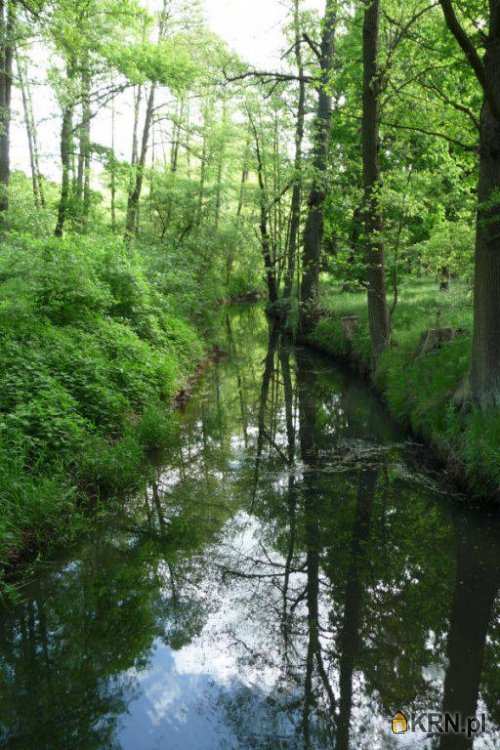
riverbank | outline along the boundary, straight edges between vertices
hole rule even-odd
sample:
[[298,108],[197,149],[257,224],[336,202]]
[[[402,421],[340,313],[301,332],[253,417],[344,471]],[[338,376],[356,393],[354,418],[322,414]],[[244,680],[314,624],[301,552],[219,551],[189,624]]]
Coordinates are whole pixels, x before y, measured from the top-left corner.
[[[498,592],[500,580],[500,538],[497,514],[461,508],[441,477],[420,464],[415,450],[373,393],[357,376],[305,347],[293,348],[285,337],[270,335],[262,306],[229,310],[220,331],[220,345],[228,355],[206,372],[183,413],[177,446],[164,456],[147,491],[101,520],[92,517],[92,533],[36,566],[18,601],[1,610],[0,671],[2,682],[0,746],[36,750],[79,747],[155,750],[166,747],[193,750],[294,748],[330,750],[342,732],[345,748],[391,747],[394,710],[442,712],[450,692],[468,701],[452,708],[465,716],[476,713],[467,696],[477,695],[480,713],[486,716],[485,744],[493,748],[498,734]],[[419,732],[405,750],[421,750],[426,735]],[[329,700],[339,685],[336,704],[348,707],[337,713]],[[472,668],[463,675],[464,652]],[[302,709],[309,704],[307,723]]]
[[57,546],[67,544],[86,527],[84,507],[97,499],[125,499],[146,485],[150,471],[149,457],[175,440],[176,424],[174,413],[210,352],[201,326],[189,319],[184,310],[155,283],[139,253],[132,253],[117,239],[73,237],[68,240],[35,240],[31,237],[15,237],[5,252],[0,265],[0,575],[57,540]]
[[[382,357],[372,383],[384,400],[391,414],[406,428],[430,445],[456,481],[478,498],[491,497],[500,500],[500,410],[483,413],[476,409],[463,410],[455,398],[463,384],[469,368],[472,322],[472,301],[466,289],[457,285],[448,292],[440,292],[434,282],[422,281],[403,287],[400,292],[400,299],[393,318],[393,345]],[[364,375],[368,375],[371,356],[365,293],[344,293],[330,288],[322,300],[322,315],[306,342],[310,345],[349,363]],[[430,330],[453,330],[454,339],[436,346],[425,346],[425,334]]]

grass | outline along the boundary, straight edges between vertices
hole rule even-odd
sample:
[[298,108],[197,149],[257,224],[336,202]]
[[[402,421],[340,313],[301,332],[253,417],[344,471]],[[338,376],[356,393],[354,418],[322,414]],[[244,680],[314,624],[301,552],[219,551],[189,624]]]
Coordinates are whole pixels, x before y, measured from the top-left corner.
[[[464,474],[469,487],[479,495],[498,494],[500,487],[500,411],[481,412],[475,408],[467,411],[458,407],[454,397],[464,383],[469,370],[473,313],[471,296],[466,287],[458,283],[453,285],[448,293],[440,292],[435,281],[419,280],[403,285],[399,302],[393,318],[393,344],[382,356],[374,380],[378,390],[382,393],[390,411],[400,422],[433,446],[458,474]],[[326,352],[355,361],[362,370],[368,371],[371,354],[368,327],[366,297],[365,293],[343,293],[335,284],[325,283],[322,292],[321,307],[324,313],[310,337],[311,343]],[[438,327],[451,327],[463,330],[463,334],[436,350],[424,355],[419,353],[420,338],[426,330]],[[343,334],[341,318],[350,315],[359,316],[360,324],[350,343]]]

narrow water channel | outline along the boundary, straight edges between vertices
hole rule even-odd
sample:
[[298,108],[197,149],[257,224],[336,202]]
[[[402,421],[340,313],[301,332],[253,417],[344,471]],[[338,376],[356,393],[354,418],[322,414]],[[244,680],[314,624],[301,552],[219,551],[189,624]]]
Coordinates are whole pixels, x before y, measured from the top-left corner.
[[[228,356],[207,373],[181,419],[180,436],[145,495],[135,499],[111,525],[109,521],[69,559],[55,560],[38,571],[20,604],[0,614],[0,747],[21,750],[349,750],[420,748],[492,750],[500,748],[500,530],[493,514],[466,512],[451,494],[445,479],[427,471],[407,436],[397,429],[365,385],[316,354],[282,346],[256,309],[228,314],[225,333]],[[440,736],[421,721],[404,734],[393,734],[391,720],[399,710],[406,715],[448,711],[480,719],[486,731],[470,740],[465,734]]]

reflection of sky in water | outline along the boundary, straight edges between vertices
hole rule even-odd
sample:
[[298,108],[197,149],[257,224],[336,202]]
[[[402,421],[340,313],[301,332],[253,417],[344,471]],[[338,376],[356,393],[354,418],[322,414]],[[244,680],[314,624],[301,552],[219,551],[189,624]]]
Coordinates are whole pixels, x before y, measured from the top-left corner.
[[136,750],[140,748],[147,750],[185,750],[190,747],[208,750],[221,750],[226,745],[231,748],[234,739],[223,718],[217,711],[217,694],[221,689],[210,675],[197,669],[190,671],[182,651],[177,654],[158,640],[154,649],[150,669],[137,675],[140,685],[140,697],[129,705],[128,716],[123,718],[118,734],[123,750]]
[[[269,531],[265,523],[241,511],[225,525],[220,541],[205,550],[205,572],[196,594],[202,602],[211,596],[212,609],[200,635],[176,652],[158,638],[153,647],[148,666],[143,670],[129,670],[127,678],[133,677],[134,695],[128,706],[127,715],[121,717],[116,734],[122,750],[239,750],[259,746],[259,738],[280,737],[280,747],[304,748],[296,733],[300,726],[300,707],[288,712],[284,705],[273,705],[269,698],[278,694],[283,687],[282,655],[273,611],[280,605],[280,591],[272,582],[272,575],[284,562],[283,557],[268,548],[263,556],[263,541]],[[356,698],[352,708],[352,746],[360,750],[435,750],[437,742],[420,732],[395,737],[391,732],[388,717],[381,714],[361,672],[355,672],[353,685]],[[434,664],[423,669],[423,677],[438,690],[444,678],[444,665]],[[297,591],[305,585],[304,573],[291,573],[290,588]],[[484,740],[476,738],[473,750],[492,750],[491,737]],[[328,611],[328,598],[320,593],[320,613]],[[223,569],[229,574],[222,586],[215,582]],[[429,632],[426,647],[432,650],[436,634]],[[249,576],[256,572],[269,577],[257,582]],[[338,698],[337,675],[331,674],[332,686]],[[296,689],[288,684],[289,698]],[[313,749],[327,746],[312,744]],[[327,647],[328,634],[322,640]]]
[[[134,679],[134,695],[138,696],[129,703],[127,715],[121,718],[117,734],[122,750],[219,750],[245,747],[234,733],[228,717],[228,711],[240,726],[251,719],[249,726],[253,737],[276,733],[276,727],[270,718],[266,699],[276,686],[280,677],[278,643],[270,661],[265,666],[241,663],[241,650],[235,644],[245,644],[243,649],[258,652],[261,647],[262,621],[253,617],[249,581],[232,579],[223,589],[216,610],[210,614],[201,634],[188,645],[175,652],[157,638],[146,670],[130,670],[127,676]],[[257,553],[263,531],[260,522],[243,512],[227,523],[223,540],[208,556],[213,559],[224,560],[229,570],[248,566],[247,560]],[[279,722],[279,736],[292,738],[295,729],[285,713],[272,717]],[[212,572],[208,570],[200,589],[201,598],[214,588]],[[271,562],[282,562],[280,555],[272,555]],[[245,600],[250,606],[243,609]],[[248,715],[240,716],[242,710]]]
[[[48,587],[43,612],[49,619],[48,644],[51,660],[46,667],[36,587],[32,604],[23,610],[6,650],[18,715],[26,721],[24,669],[31,685],[42,684],[44,672],[57,675],[65,695],[70,684],[83,689],[62,703],[70,720],[90,695],[88,717],[93,730],[113,725],[113,743],[86,744],[85,729],[78,728],[81,750],[305,750],[302,722],[308,647],[311,638],[309,593],[316,599],[319,616],[319,649],[338,709],[341,693],[340,673],[349,581],[351,613],[360,606],[359,643],[354,644],[350,750],[436,750],[439,744],[421,734],[392,736],[388,704],[404,693],[409,706],[429,702],[431,711],[441,706],[444,680],[450,669],[443,638],[451,632],[452,601],[457,553],[452,540],[462,539],[464,561],[477,568],[486,539],[460,526],[456,532],[436,499],[447,490],[407,461],[400,439],[367,392],[354,384],[354,396],[340,384],[328,383],[327,396],[315,401],[318,424],[317,463],[309,463],[301,453],[300,416],[296,398],[290,411],[294,428],[295,461],[288,465],[287,412],[278,398],[264,413],[273,439],[264,445],[256,477],[255,459],[260,382],[256,382],[255,403],[250,398],[245,427],[227,406],[240,400],[222,398],[223,421],[199,421],[197,399],[189,406],[181,445],[172,466],[159,469],[155,488],[125,505],[134,523],[132,529],[110,529],[77,559],[50,573],[55,588]],[[317,704],[311,711],[311,750],[332,750],[330,705],[318,669],[314,675]],[[23,738],[19,721],[19,750],[69,750],[73,747],[40,743],[38,721]],[[88,692],[80,685],[79,658],[95,655],[95,675],[91,671]],[[492,730],[487,738],[475,741],[473,750],[499,750],[500,739]],[[368,489],[370,472],[359,474],[358,466],[377,467],[377,491]],[[57,701],[52,701],[48,715],[57,731],[60,726]],[[121,631],[106,634],[106,606]],[[203,407],[212,418],[215,402],[208,389]],[[92,711],[93,682],[103,705]],[[292,569],[284,592],[285,556]],[[97,638],[97,651],[87,643],[87,630]],[[358,509],[369,515],[371,526],[364,528]],[[493,650],[498,636],[493,629],[487,642]],[[489,710],[481,699],[478,712]],[[475,578],[479,598],[484,589]],[[251,508],[258,518],[240,509]],[[46,691],[40,691],[42,709]]]

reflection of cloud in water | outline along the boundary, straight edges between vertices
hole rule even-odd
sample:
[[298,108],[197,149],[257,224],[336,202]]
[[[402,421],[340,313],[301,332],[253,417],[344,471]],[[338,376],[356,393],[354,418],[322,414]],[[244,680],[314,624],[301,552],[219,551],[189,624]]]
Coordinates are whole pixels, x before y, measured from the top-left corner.
[[224,723],[224,717],[216,708],[216,695],[221,689],[209,674],[179,672],[177,666],[177,653],[158,641],[148,671],[136,674],[141,686],[141,696],[129,705],[128,716],[123,719],[119,732],[119,740],[123,750],[167,750],[185,750],[189,748],[204,750],[221,750],[235,746],[232,733]]
[[[259,652],[262,648],[262,619],[265,615],[256,600],[256,608],[248,606],[251,581],[229,578],[218,592],[214,591],[214,576],[209,564],[204,580],[198,593],[201,599],[211,595],[217,602],[202,631],[192,642],[178,651],[173,650],[157,639],[146,671],[131,670],[129,674],[138,681],[139,697],[129,703],[128,716],[122,718],[117,737],[123,750],[233,750],[259,746],[271,737],[285,737],[286,747],[294,748],[295,721],[275,705],[276,692],[281,676],[279,653],[267,653],[271,658],[265,662],[241,659],[242,653]],[[225,525],[223,542],[213,548],[208,558],[239,570],[245,569],[261,546],[262,527],[258,520],[244,513],[240,513]],[[282,558],[274,553],[270,562],[281,562]]]

